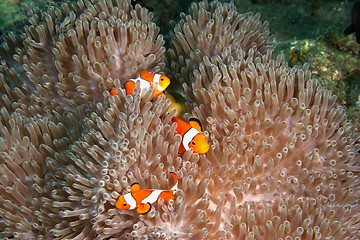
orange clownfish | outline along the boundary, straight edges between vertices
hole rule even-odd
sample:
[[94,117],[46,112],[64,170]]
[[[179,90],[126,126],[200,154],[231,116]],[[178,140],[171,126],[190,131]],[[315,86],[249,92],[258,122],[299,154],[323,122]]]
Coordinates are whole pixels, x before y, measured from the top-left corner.
[[185,97],[178,93],[173,91],[166,91],[165,93],[166,99],[172,100],[171,101],[170,107],[168,111],[169,113],[172,109],[176,109],[177,110],[175,114],[176,117],[183,116],[186,111],[186,107],[185,103],[187,100]]
[[[124,84],[124,87],[127,95],[132,94],[134,89],[135,89],[136,83],[138,80],[140,83],[140,94],[141,96],[148,90],[150,86],[157,84],[157,87],[155,91],[155,94],[159,96],[164,94],[164,90],[168,87],[170,83],[170,79],[164,75],[156,74],[152,74],[147,71],[148,70],[142,69],[139,77],[135,79],[131,79]],[[113,96],[113,95],[117,95],[117,93],[116,89],[111,89],[110,91],[110,95]]]
[[178,177],[173,171],[169,173],[174,177],[175,183],[173,187],[169,190],[164,190],[140,189],[139,183],[133,183],[131,186],[131,192],[120,196],[115,204],[118,209],[136,209],[138,213],[144,214],[150,211],[152,203],[157,202],[161,198],[165,200],[169,200],[174,199],[173,195],[177,188],[178,181]]
[[201,124],[199,120],[195,118],[190,118],[188,123],[176,117],[172,117],[172,123],[176,122],[177,124],[176,130],[182,137],[182,141],[179,148],[179,153],[181,153],[191,148],[193,149],[193,153],[201,154],[206,153],[209,149],[209,145],[202,130]]

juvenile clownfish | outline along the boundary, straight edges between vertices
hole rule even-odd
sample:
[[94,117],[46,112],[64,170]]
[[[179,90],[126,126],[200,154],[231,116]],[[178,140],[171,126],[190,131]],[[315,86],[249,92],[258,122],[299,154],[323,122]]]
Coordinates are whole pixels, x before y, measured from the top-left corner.
[[186,105],[185,107],[186,98],[180,94],[176,92],[166,91],[165,93],[166,99],[170,99],[171,101],[171,103],[168,111],[169,113],[172,109],[176,109],[177,110],[175,115],[176,117],[183,116],[183,115],[186,111]]
[[139,183],[133,183],[131,186],[131,192],[120,196],[115,204],[118,209],[136,209],[138,213],[144,214],[150,211],[152,203],[157,202],[161,198],[165,200],[173,200],[174,196],[173,195],[177,188],[178,181],[178,177],[173,171],[169,173],[174,177],[175,183],[173,187],[169,190],[165,190],[141,189]]
[[[132,94],[134,89],[135,89],[136,83],[138,80],[140,83],[140,95],[143,96],[150,86],[157,84],[157,87],[155,91],[155,95],[159,95],[159,96],[164,94],[164,90],[168,87],[170,83],[170,79],[164,75],[156,74],[152,74],[147,71],[148,70],[142,69],[144,70],[141,70],[140,76],[135,79],[130,79],[129,81],[125,82],[124,87],[127,95],[128,95]],[[118,95],[116,89],[112,89],[110,90],[110,94],[111,96],[115,95]]]
[[178,152],[181,153],[191,148],[193,149],[193,153],[201,154],[206,153],[209,149],[209,145],[202,130],[201,124],[199,120],[195,118],[190,118],[188,123],[176,117],[172,117],[172,123],[176,122],[177,124],[176,130],[182,137],[182,141],[180,145],[179,150]]

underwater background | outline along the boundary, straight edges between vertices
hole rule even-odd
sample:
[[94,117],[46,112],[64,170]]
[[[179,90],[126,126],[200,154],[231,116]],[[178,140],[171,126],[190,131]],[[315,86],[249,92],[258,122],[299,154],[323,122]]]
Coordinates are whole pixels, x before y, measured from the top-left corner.
[[[261,1],[176,1],[172,0],[152,1],[107,0],[51,1],[0,1],[0,30],[2,35],[0,53],[0,237],[19,239],[152,239],[156,238],[179,239],[278,239],[358,239],[360,235],[360,168],[359,164],[360,90],[359,46],[353,34],[345,35],[344,30],[351,24],[351,9],[356,1]],[[156,202],[145,215],[131,210],[115,208],[115,203],[121,195],[130,192],[132,184],[137,182],[141,189],[168,189],[172,184],[171,171],[178,176],[179,184],[173,200]],[[125,82],[138,76],[141,69],[168,76],[171,80],[168,93],[174,90],[186,95],[186,102],[162,96],[152,96],[150,90],[143,96],[137,93],[112,95],[110,89],[120,91]],[[192,150],[178,151],[184,137],[176,129],[173,119],[176,113],[172,106],[185,106],[189,112],[178,116],[186,121],[195,116],[201,124],[210,148],[198,154]]]

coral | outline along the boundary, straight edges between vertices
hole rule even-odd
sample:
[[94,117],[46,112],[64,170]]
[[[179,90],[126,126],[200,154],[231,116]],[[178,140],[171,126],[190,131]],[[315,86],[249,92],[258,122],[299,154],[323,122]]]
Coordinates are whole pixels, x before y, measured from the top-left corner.
[[[359,176],[357,134],[335,96],[310,77],[309,65],[289,67],[281,55],[274,57],[272,40],[266,23],[262,23],[258,14],[239,14],[232,3],[207,2],[193,3],[189,15],[182,14],[172,36],[173,47],[165,54],[164,42],[157,26],[152,21],[154,15],[139,5],[132,7],[129,0],[100,0],[95,3],[85,0],[80,0],[75,3],[65,2],[58,8],[50,5],[45,12],[28,10],[28,23],[19,35],[9,33],[0,49],[1,56],[0,75],[1,108],[0,115],[0,236],[18,239],[152,239],[156,238],[179,239],[332,239],[360,238],[358,220]],[[132,95],[124,95],[121,89],[125,81],[138,75],[141,69],[157,72],[163,71],[171,77],[173,88],[184,92],[190,101],[187,106],[191,114],[201,121],[211,147],[208,153],[199,155],[189,150],[182,154],[178,153],[181,137],[170,122],[176,111],[170,109],[172,102],[163,96],[152,97],[152,88],[141,98],[137,88]],[[149,213],[142,215],[133,210],[119,210],[114,206],[119,195],[129,192],[131,183],[138,182],[142,188],[167,189],[173,184],[169,172],[176,172],[179,178],[179,187],[173,200],[156,202]],[[115,87],[120,95],[110,96],[108,91]]]

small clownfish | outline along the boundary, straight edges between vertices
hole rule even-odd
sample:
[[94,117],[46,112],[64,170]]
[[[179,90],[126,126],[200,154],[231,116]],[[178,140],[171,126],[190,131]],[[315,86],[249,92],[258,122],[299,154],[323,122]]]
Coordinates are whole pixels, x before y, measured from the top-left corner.
[[[164,75],[156,74],[152,74],[147,71],[148,70],[142,69],[139,77],[135,79],[130,79],[129,81],[125,82],[124,87],[127,95],[133,94],[132,93],[136,86],[136,82],[139,81],[140,83],[140,94],[142,97],[144,93],[148,90],[150,86],[157,84],[157,87],[155,91],[155,95],[159,95],[159,96],[164,94],[164,90],[168,87],[170,83],[170,79]],[[115,95],[118,95],[116,89],[112,89],[110,90],[110,94],[111,96]]]
[[181,153],[191,148],[193,149],[193,153],[201,154],[206,153],[209,149],[209,145],[202,130],[201,124],[199,120],[195,118],[190,118],[188,123],[176,117],[172,117],[172,123],[176,122],[177,124],[176,130],[182,137],[182,141],[180,145],[179,150],[178,152]]
[[120,196],[115,204],[118,209],[136,209],[138,213],[144,214],[150,211],[152,203],[157,202],[161,198],[165,200],[173,200],[174,196],[173,195],[177,188],[178,182],[178,177],[173,171],[169,173],[174,177],[175,183],[173,187],[169,190],[165,190],[141,189],[139,183],[133,183],[131,186],[131,192]]
[[186,111],[186,109],[185,102],[187,101],[185,97],[180,94],[176,92],[166,91],[165,93],[166,99],[170,99],[171,101],[170,107],[168,111],[169,113],[172,109],[176,109],[177,110],[175,115],[176,117],[183,116],[183,115]]

